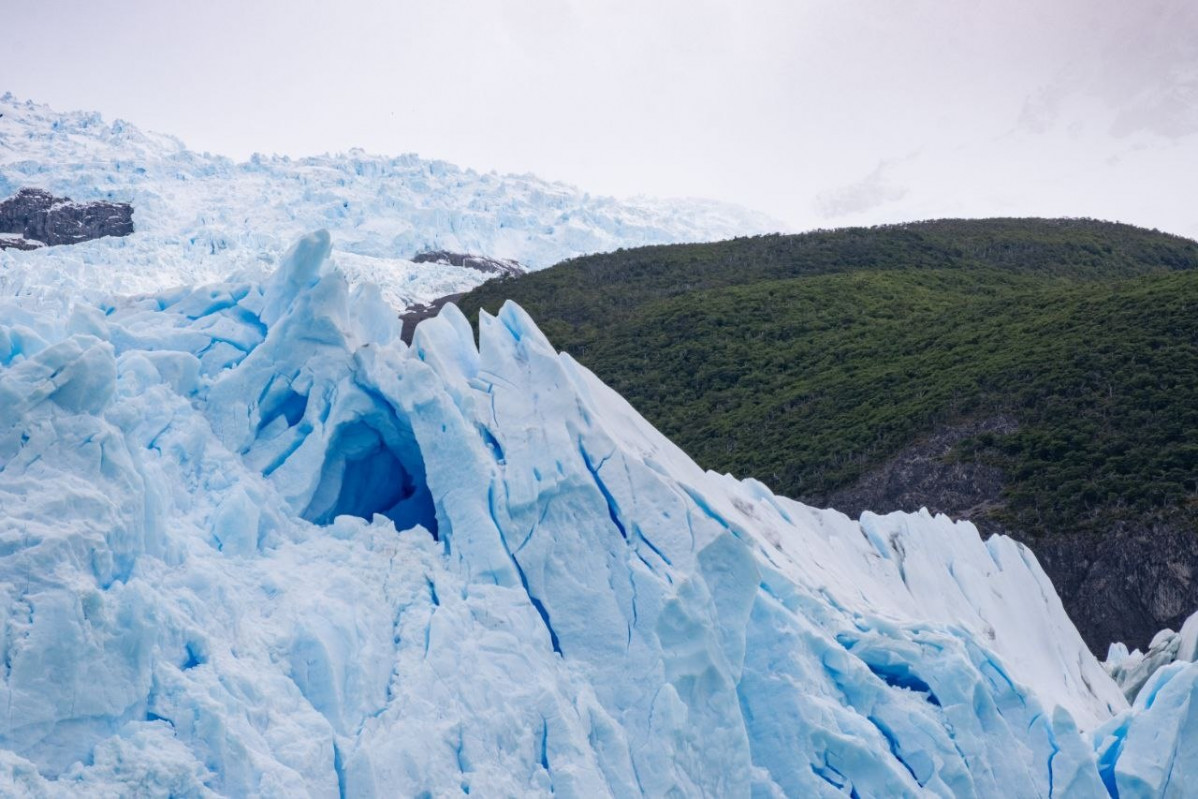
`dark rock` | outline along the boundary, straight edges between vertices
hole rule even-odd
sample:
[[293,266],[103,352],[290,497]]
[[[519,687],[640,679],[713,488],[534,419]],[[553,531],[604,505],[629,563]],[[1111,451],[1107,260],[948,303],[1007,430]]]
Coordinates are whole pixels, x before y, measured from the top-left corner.
[[29,240],[19,236],[12,236],[4,234],[0,234],[0,249],[34,250],[42,248],[45,245],[41,242]]
[[963,440],[987,432],[1000,435],[1017,430],[1016,420],[1005,415],[941,427],[859,479],[854,485],[822,497],[808,498],[818,504],[834,507],[854,517],[864,510],[879,512],[928,510],[973,521],[984,536],[1003,533],[1030,546],[1052,582],[1073,622],[1094,654],[1103,659],[1110,643],[1118,641],[1143,649],[1162,628],[1180,629],[1180,624],[1198,608],[1198,521],[1179,513],[1166,520],[1115,523],[1098,532],[1057,531],[1036,538],[997,522],[992,516],[1003,507],[1004,476],[999,468],[952,457],[953,449]]
[[[412,258],[413,263],[435,263],[453,266],[470,268],[480,272],[500,278],[525,274],[527,270],[518,261],[438,250],[421,253]],[[402,326],[401,336],[404,342],[410,344],[417,324],[424,319],[435,317],[445,304],[458,301],[465,293],[458,293],[439,298],[428,304],[419,304],[408,307],[400,315]]]
[[435,317],[446,303],[455,302],[462,297],[464,293],[458,293],[439,298],[428,304],[416,304],[405,309],[399,316],[401,323],[401,338],[405,343],[410,344],[417,324],[424,319]]
[[109,236],[127,236],[133,232],[133,209],[130,204],[104,201],[77,203],[66,197],[59,198],[46,191],[35,188],[23,188],[15,196],[0,203],[0,233],[16,234],[20,239],[0,238],[0,247],[10,246],[20,249],[30,249],[39,243],[49,246],[74,243]]
[[987,432],[999,435],[1015,432],[1017,422],[1010,416],[996,416],[987,419],[938,428],[928,437],[910,445],[881,466],[866,474],[853,485],[829,494],[823,503],[856,517],[865,509],[881,513],[897,510],[917,511],[923,506],[933,513],[943,513],[956,518],[974,518],[999,508],[1002,504],[1003,474],[997,467],[951,458],[952,451],[961,441]]
[[491,258],[491,257],[438,250],[421,253],[413,257],[412,262],[417,263],[434,263],[471,268],[484,273],[502,276],[515,276],[524,274],[528,271],[518,262],[513,260]]
[[1140,523],[1120,522],[1098,534],[1072,534],[1067,532],[1028,541],[1059,592],[1070,616],[1093,651],[1104,658],[1108,644],[1117,640],[1144,651],[1155,634],[1164,627],[1176,630],[1198,607],[1198,533],[1193,522],[1179,515],[1173,518]]

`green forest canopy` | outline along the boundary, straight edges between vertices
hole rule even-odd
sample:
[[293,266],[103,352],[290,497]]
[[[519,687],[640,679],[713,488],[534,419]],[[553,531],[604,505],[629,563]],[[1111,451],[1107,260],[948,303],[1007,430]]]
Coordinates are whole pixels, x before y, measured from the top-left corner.
[[941,424],[1005,414],[1019,421],[1016,432],[978,435],[957,446],[954,456],[1003,466],[1007,493],[994,518],[1034,534],[1099,527],[1128,514],[1198,513],[1198,242],[1131,226],[1087,220],[954,220],[740,239],[718,243],[648,247],[574,259],[534,274],[484,284],[459,302],[471,318],[512,298],[530,312],[556,347],[570,352],[707,468],[760,478],[781,494],[817,503]]

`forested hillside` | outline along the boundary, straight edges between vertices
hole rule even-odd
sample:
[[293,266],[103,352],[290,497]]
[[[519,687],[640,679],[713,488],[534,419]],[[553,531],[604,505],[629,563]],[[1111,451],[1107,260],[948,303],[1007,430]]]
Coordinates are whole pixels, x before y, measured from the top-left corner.
[[[513,298],[534,316],[556,346],[575,355],[706,467],[761,479],[782,494],[851,511],[929,508],[975,519],[984,529],[1005,530],[1033,544],[1084,635],[1096,650],[1115,638],[1142,645],[1152,633],[1198,607],[1198,459],[1198,243],[1154,231],[1088,220],[1000,220],[957,220],[639,249],[575,259],[537,274],[485,284],[461,300],[468,316]],[[1121,587],[1118,572],[1148,569],[1138,585]]]

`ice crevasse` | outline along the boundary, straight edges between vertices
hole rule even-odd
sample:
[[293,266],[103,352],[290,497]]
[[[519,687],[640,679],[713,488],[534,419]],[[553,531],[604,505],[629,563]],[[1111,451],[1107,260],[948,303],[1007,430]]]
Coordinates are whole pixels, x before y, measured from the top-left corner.
[[401,342],[395,313],[369,284],[352,289],[328,260],[328,234],[303,237],[264,283],[220,284],[72,306],[69,314],[13,297],[0,314],[0,704],[0,795],[31,796],[882,796],[1164,796],[1198,783],[1198,742],[1189,705],[1198,667],[1177,662],[1154,673],[1132,706],[1083,644],[1030,550],[1002,536],[982,541],[973,526],[926,514],[849,517],[776,497],[761,483],[703,471],[570,356],[557,353],[515,304],[480,319],[477,345],[469,322],[452,306],[420,325],[410,348]]

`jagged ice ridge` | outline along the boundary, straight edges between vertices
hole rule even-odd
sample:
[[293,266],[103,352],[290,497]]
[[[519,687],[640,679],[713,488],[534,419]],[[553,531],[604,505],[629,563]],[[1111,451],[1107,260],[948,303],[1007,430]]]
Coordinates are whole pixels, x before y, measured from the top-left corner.
[[418,327],[411,347],[402,344],[394,311],[370,284],[352,288],[330,261],[331,238],[323,231],[300,240],[265,283],[230,282],[97,303],[77,299],[69,314],[52,313],[28,295],[7,300],[0,316],[0,580],[4,623],[0,649],[0,793],[24,796],[454,796],[1027,796],[1171,796],[1198,778],[1189,706],[1198,667],[1177,662],[1155,672],[1132,706],[1083,644],[1030,550],[1002,536],[983,542],[971,525],[924,513],[850,518],[774,496],[762,483],[703,471],[570,356],[556,353],[518,306],[481,318],[477,347],[469,323],[452,305]]

